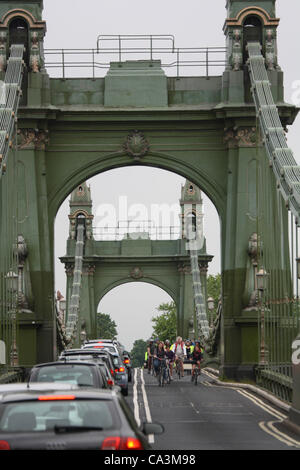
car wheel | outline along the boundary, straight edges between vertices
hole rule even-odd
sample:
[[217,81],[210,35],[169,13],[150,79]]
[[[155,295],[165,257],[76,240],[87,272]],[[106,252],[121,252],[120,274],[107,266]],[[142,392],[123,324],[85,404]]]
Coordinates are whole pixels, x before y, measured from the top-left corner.
[[131,382],[132,380],[132,375],[131,371],[128,375],[128,381]]
[[128,396],[128,388],[124,389],[122,389],[122,392],[123,396]]

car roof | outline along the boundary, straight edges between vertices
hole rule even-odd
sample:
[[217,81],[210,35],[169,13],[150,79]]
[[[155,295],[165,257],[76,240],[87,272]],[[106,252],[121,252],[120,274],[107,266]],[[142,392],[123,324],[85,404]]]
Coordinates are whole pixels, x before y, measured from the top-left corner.
[[[60,356],[61,357],[71,355],[98,355],[102,353],[102,351],[103,350],[99,350],[91,348],[90,349],[86,348],[84,349],[80,349],[63,351]],[[103,352],[108,353],[107,349],[106,351],[105,349]]]
[[[73,396],[76,398],[85,399],[97,399],[112,400],[117,397],[119,392],[115,389],[112,390],[108,389],[86,389],[75,387],[71,389],[71,393],[62,394],[62,390],[53,390],[52,384],[48,384],[50,388],[42,390],[33,389],[30,384],[30,389],[8,391],[0,394],[0,399],[2,402],[18,401],[22,401],[38,399],[38,397],[43,396],[55,397],[60,396],[62,401],[64,396]],[[66,391],[70,391],[67,388]]]
[[62,365],[69,366],[76,365],[76,366],[80,365],[81,366],[90,366],[94,367],[97,366],[97,363],[93,362],[83,361],[66,361],[68,362],[60,361],[55,361],[57,362],[53,362],[38,364],[33,366],[33,368],[47,367],[56,366],[64,366]]
[[[112,354],[112,352],[107,350],[108,349],[99,349],[89,348],[91,349],[86,348],[84,350],[83,348],[84,353],[89,354],[101,355],[106,355]],[[76,354],[80,354],[79,352]]]
[[59,382],[48,382],[50,383],[44,382],[18,382],[20,383],[0,384],[0,394],[12,391],[20,391],[29,389],[42,391],[45,390],[71,390],[79,387],[76,385],[67,383]]
[[111,344],[113,345],[117,343],[113,340],[105,339],[96,339],[94,340],[87,340],[84,344],[84,346],[89,344],[93,344],[104,343]]

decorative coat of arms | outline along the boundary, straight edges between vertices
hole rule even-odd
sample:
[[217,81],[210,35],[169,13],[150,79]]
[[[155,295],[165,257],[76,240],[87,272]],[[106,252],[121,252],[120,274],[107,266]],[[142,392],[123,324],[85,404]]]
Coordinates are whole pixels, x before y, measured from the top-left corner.
[[130,274],[133,279],[139,279],[143,277],[143,272],[139,267],[135,267],[131,272]]
[[149,144],[143,133],[137,130],[133,130],[128,136],[125,143],[124,144],[124,149],[127,154],[131,156],[136,160],[138,160],[147,154],[149,150]]

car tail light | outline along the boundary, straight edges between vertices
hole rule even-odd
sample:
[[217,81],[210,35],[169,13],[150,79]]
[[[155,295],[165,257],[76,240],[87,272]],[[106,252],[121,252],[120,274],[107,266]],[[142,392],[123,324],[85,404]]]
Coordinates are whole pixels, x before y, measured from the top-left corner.
[[143,447],[139,439],[132,437],[126,437],[128,438],[123,438],[122,437],[120,450],[143,450]]
[[114,376],[114,372],[113,369],[110,369],[111,375]]
[[1,440],[0,443],[0,450],[11,450],[10,447],[9,443],[7,441]]
[[108,378],[107,383],[109,386],[113,386],[114,384],[113,380],[109,379]]
[[62,400],[75,400],[76,397],[73,395],[41,395],[43,396],[39,396],[38,399],[40,401],[45,401]]
[[125,372],[125,368],[124,367],[120,367],[119,370],[119,372]]
[[102,450],[119,450],[121,438],[119,437],[108,437],[104,439],[104,440],[101,447]]
[[122,362],[125,364],[129,364],[130,362],[130,360],[128,359],[126,359]]
[[101,449],[104,450],[143,450],[143,447],[139,439],[132,437],[122,438],[114,436],[113,437],[109,437],[104,439]]

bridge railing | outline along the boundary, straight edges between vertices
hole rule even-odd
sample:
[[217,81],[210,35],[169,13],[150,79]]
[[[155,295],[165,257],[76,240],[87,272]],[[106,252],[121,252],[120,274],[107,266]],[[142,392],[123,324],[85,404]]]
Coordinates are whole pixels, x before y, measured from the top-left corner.
[[161,60],[161,65],[168,76],[174,76],[178,78],[187,74],[191,74],[190,70],[195,68],[195,74],[208,77],[219,73],[220,69],[224,69],[226,65],[226,47],[175,47],[175,37],[171,35],[100,35],[97,40],[97,47],[90,49],[45,49],[45,67],[52,76],[51,70],[55,70],[60,74],[60,78],[70,78],[75,76],[79,77],[88,70],[91,78],[103,77],[110,66],[110,62],[124,62],[130,60],[143,60],[154,61]]
[[[299,333],[300,325],[299,269],[300,265],[299,251],[300,209],[300,169],[287,142],[285,134],[273,96],[266,65],[266,61],[262,54],[260,42],[248,42],[249,57],[248,64],[251,82],[251,89],[260,126],[257,138],[264,143],[265,151],[257,147],[257,238],[258,268],[257,277],[259,333],[259,364],[257,370],[258,383],[286,401],[291,401],[293,389],[292,364],[293,343]],[[274,254],[280,245],[280,261]],[[269,227],[277,227],[272,232]],[[287,230],[287,222],[289,226],[289,234]],[[258,286],[258,275],[260,279]]]
[[182,238],[181,228],[178,226],[157,226],[152,224],[147,221],[140,221],[133,224],[129,222],[120,225],[123,226],[109,227],[93,227],[93,236],[96,241],[120,241],[125,239],[132,240],[142,239],[159,240],[177,240]]

